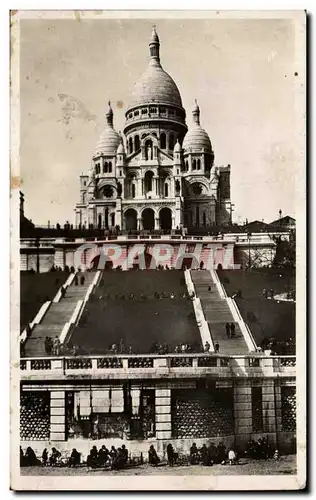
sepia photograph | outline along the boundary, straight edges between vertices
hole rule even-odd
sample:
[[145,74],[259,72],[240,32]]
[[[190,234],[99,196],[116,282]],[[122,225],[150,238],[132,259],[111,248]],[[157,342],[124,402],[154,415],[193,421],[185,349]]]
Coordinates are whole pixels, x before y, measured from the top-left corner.
[[306,12],[298,11],[33,11],[11,11],[11,489],[16,490],[295,490],[304,488],[306,480],[306,261],[306,167],[305,163],[306,47]]

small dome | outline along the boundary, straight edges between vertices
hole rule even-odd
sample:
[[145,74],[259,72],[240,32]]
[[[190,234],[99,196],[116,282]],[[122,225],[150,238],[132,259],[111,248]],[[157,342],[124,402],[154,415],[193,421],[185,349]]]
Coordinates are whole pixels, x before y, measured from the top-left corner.
[[112,156],[116,155],[117,150],[119,145],[121,141],[121,137],[115,130],[113,127],[113,112],[110,102],[107,104],[109,105],[108,110],[106,114],[106,125],[103,131],[100,136],[100,138],[95,149],[93,157],[99,154],[107,155]]
[[122,141],[122,139],[119,145],[117,150],[117,154],[125,154],[125,150],[124,145]]
[[212,153],[212,147],[210,139],[206,131],[199,125],[195,125],[193,128],[188,131],[184,139],[183,144],[183,148],[187,153],[190,149],[195,150],[200,150],[204,149],[204,151],[208,153]]
[[192,113],[194,125],[187,133],[184,139],[183,144],[183,148],[186,152],[190,150],[196,151],[197,150],[203,150],[208,153],[212,153],[212,147],[211,142],[209,136],[205,130],[200,126],[200,109],[197,103],[197,100],[195,100],[195,104]]
[[98,154],[108,155],[111,156],[116,155],[117,150],[120,143],[120,138],[119,134],[115,131],[113,127],[107,125],[104,129],[100,136],[100,138],[98,142],[94,152],[94,157]]
[[181,153],[182,149],[178,139],[177,138],[177,142],[176,143],[173,151],[176,153]]

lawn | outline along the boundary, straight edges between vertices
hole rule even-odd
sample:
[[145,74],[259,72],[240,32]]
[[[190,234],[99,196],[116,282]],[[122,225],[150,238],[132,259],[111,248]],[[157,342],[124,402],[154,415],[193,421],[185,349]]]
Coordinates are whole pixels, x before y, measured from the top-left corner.
[[56,271],[57,272],[40,273],[20,272],[20,326],[22,332],[27,324],[33,320],[43,303],[53,299],[61,285],[66,281],[68,274],[69,273]]
[[236,302],[238,306],[243,318],[248,325],[254,337],[257,344],[260,345],[264,338],[275,338],[276,342],[283,343],[287,341],[291,338],[295,341],[295,303],[291,302],[279,301],[264,298],[262,292],[264,288],[268,290],[272,289],[276,295],[291,290],[295,290],[295,273],[290,271],[286,272],[278,269],[259,269],[250,271],[234,270],[222,270],[217,273],[225,289],[228,296],[231,296],[239,290],[243,293],[241,298],[236,298]]
[[[196,323],[191,300],[182,297],[186,290],[183,271],[131,271],[127,272],[105,271],[100,284],[86,306],[78,326],[72,335],[71,343],[78,345],[85,352],[91,354],[104,354],[113,343],[118,344],[122,338],[126,347],[131,345],[133,353],[150,353],[153,343],[168,344],[172,352],[180,343],[188,343],[192,345],[197,345],[197,350],[201,348],[199,331]],[[155,293],[170,295],[173,291],[175,298],[155,298]],[[131,294],[135,295],[133,299],[129,298]]]

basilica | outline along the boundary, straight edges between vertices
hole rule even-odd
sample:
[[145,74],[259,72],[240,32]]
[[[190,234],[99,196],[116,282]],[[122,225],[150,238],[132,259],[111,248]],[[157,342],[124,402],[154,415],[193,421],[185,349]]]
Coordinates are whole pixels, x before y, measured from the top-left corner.
[[80,176],[80,202],[76,204],[76,227],[117,228],[124,231],[143,230],[165,230],[207,228],[217,225],[225,225],[231,222],[230,175],[230,166],[215,166],[213,149],[209,136],[200,123],[200,110],[196,100],[189,121],[189,129],[186,123],[186,114],[179,91],[174,81],[162,67],[160,60],[160,42],[154,27],[149,45],[149,61],[147,69],[133,87],[129,105],[125,113],[125,124],[122,136],[115,130],[113,122],[113,112],[110,102],[105,117],[105,126],[93,154],[89,174]]

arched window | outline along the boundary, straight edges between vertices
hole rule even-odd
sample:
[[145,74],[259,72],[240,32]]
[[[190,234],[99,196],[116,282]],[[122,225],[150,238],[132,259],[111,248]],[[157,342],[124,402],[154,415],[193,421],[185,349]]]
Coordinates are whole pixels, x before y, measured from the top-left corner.
[[166,182],[164,186],[164,196],[167,197],[168,197],[168,183]]
[[196,170],[196,161],[194,158],[192,161],[192,170]]
[[188,162],[186,159],[185,164],[185,171],[188,171],[189,167],[188,166]]
[[111,173],[112,173],[112,162],[110,161],[108,165],[108,172]]
[[133,142],[131,137],[129,140],[129,152],[130,154],[133,153]]
[[179,180],[176,180],[176,184],[175,185],[177,194],[179,191],[180,193],[180,184]]
[[171,134],[169,136],[169,150],[173,150],[174,148],[175,141],[174,140],[174,136],[175,135]]
[[203,212],[203,226],[206,226],[206,214],[207,213]]
[[160,145],[161,149],[166,149],[166,134],[164,133],[163,132],[160,136]]
[[106,173],[107,173],[108,167],[108,165],[106,161],[103,166],[103,172]]
[[114,211],[111,215],[111,226],[114,227],[115,225],[115,215]]
[[135,198],[136,194],[135,184],[133,182],[132,187],[132,198]]
[[135,152],[139,150],[140,148],[140,140],[138,135],[136,135],[135,138]]
[[98,216],[98,228],[101,229],[102,225],[102,216],[100,213]]
[[197,159],[197,170],[200,170],[201,166],[201,163],[200,159]]
[[98,164],[100,163],[96,164],[96,174],[100,174],[100,164]]
[[199,207],[197,204],[196,209],[196,227],[199,227]]

